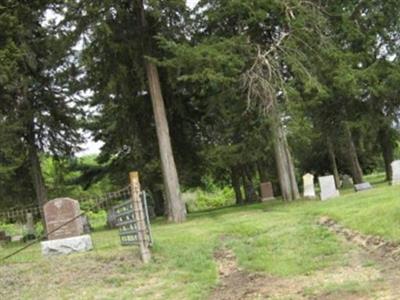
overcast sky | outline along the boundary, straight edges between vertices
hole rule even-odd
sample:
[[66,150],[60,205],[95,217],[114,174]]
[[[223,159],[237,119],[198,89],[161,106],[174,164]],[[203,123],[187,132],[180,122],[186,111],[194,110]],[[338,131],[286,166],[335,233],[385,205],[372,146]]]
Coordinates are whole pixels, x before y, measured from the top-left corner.
[[[94,142],[91,137],[90,134],[85,134],[86,142],[80,146],[84,149],[82,151],[78,153],[78,156],[82,156],[92,154],[98,154],[100,151],[100,149],[103,144],[102,142]],[[187,0],[187,5],[192,8],[196,5],[199,0]]]

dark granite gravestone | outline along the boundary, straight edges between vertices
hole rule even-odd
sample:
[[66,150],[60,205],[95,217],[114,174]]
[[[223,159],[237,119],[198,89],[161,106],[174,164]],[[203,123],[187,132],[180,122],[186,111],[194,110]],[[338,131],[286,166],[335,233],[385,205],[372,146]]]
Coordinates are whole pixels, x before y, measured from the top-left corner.
[[354,188],[356,192],[359,192],[369,190],[373,188],[372,186],[369,182],[365,182],[363,183],[354,185]]
[[11,241],[11,237],[7,235],[5,231],[0,231],[0,244],[2,243],[6,243]]
[[271,182],[264,182],[260,184],[261,196],[262,201],[266,201],[274,199],[273,187]]
[[77,216],[81,215],[80,209],[79,202],[75,200],[68,198],[60,198],[47,202],[44,206],[44,212],[46,223],[47,231],[49,234],[48,239],[51,240],[62,239],[71,237],[80,236],[83,232],[83,226],[81,218]]

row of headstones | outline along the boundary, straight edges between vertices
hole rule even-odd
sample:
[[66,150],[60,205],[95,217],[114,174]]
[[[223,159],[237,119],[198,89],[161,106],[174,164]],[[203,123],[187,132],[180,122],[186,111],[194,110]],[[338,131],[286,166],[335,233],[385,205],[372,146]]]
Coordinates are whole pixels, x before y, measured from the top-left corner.
[[[331,198],[338,197],[340,194],[336,187],[335,178],[331,175],[329,176],[323,176],[318,178],[318,180],[321,192],[320,196],[321,200],[326,200]],[[315,188],[314,183],[314,175],[310,174],[305,174],[303,177],[303,182],[304,192],[303,196],[306,198],[315,198],[316,196]],[[371,189],[372,187],[370,183],[366,182],[359,184],[354,185],[352,180],[350,176],[344,175],[341,183],[343,188],[348,188],[353,187],[358,192]],[[273,190],[271,182],[265,182],[260,185],[261,192],[261,196],[263,201],[269,200],[274,198]],[[392,171],[392,185],[400,185],[400,160],[397,160],[391,163]]]
[[9,236],[5,231],[0,231],[0,243],[14,242],[27,241],[34,239],[36,239],[35,238],[34,218],[32,213],[27,213],[26,216],[26,223],[24,227],[24,234],[22,235]]
[[[340,195],[338,189],[337,191],[335,180],[333,176],[324,176],[318,178],[319,183],[321,192],[320,196],[321,200],[325,200],[336,197]],[[304,193],[304,197],[309,198],[315,198],[316,196],[314,186],[314,176],[311,174],[305,174],[303,177]],[[392,185],[400,185],[400,160],[397,160],[391,163],[392,171]],[[358,192],[371,189],[372,187],[369,182],[365,182],[354,185],[354,190]],[[353,183],[349,175],[345,175],[343,178],[342,184],[345,188],[353,186]]]

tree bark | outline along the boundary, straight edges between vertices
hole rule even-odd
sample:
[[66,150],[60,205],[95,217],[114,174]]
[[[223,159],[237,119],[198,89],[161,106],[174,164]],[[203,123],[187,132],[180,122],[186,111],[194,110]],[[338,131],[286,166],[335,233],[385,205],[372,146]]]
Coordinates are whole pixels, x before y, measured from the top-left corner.
[[35,139],[33,124],[28,137],[28,154],[30,166],[30,171],[35,192],[37,200],[39,205],[42,222],[44,231],[46,232],[46,222],[44,214],[43,207],[48,200],[47,189],[44,180],[41,166]]
[[378,139],[382,152],[382,156],[384,161],[386,176],[386,180],[391,182],[392,178],[392,171],[391,164],[394,160],[394,149],[391,137],[390,127],[386,126],[388,127],[383,127],[379,130],[378,135]]
[[[174,158],[171,143],[168,123],[166,113],[164,101],[157,68],[155,64],[144,57],[144,62],[153,109],[159,146],[165,192],[168,203],[168,220],[177,223],[182,222],[186,220],[186,209],[181,197],[179,181]],[[140,12],[143,41],[143,49],[144,55],[150,54],[148,45],[150,38],[148,35],[147,24],[145,17],[145,13],[144,9],[143,0],[138,0]]]
[[327,140],[327,144],[328,152],[331,163],[331,165],[335,181],[336,186],[339,190],[340,186],[340,178],[337,164],[336,159],[336,157],[333,145],[331,140],[328,136]]
[[353,140],[351,131],[347,123],[345,121],[344,126],[345,136],[346,140],[348,159],[349,164],[353,179],[355,184],[358,184],[363,182],[363,174],[362,169],[360,165],[355,145]]
[[257,170],[259,175],[260,183],[269,181],[268,180],[268,176],[266,170],[265,163],[261,160],[257,162]]
[[274,147],[275,157],[280,185],[283,199],[286,201],[290,201],[295,200],[300,198],[300,196],[297,184],[295,177],[295,170],[284,129],[282,125],[279,111],[277,105],[276,101],[274,101],[271,111],[272,119],[271,127],[272,131],[273,141]]
[[248,165],[244,165],[243,167],[242,165],[242,174],[244,187],[245,193],[245,198],[247,203],[253,203],[257,201],[259,197],[258,196],[254,187],[252,176],[250,169]]
[[181,197],[179,181],[174,158],[170,139],[169,128],[163,99],[160,85],[158,72],[156,66],[152,63],[146,60],[146,71],[148,79],[150,92],[151,96],[156,127],[162,166],[163,176],[169,210],[168,219],[174,222],[183,222],[186,218],[186,209]]
[[236,202],[237,205],[242,205],[244,204],[243,197],[241,189],[240,178],[240,171],[238,167],[236,165],[235,167],[231,167],[231,176],[232,186],[234,190],[235,194]]

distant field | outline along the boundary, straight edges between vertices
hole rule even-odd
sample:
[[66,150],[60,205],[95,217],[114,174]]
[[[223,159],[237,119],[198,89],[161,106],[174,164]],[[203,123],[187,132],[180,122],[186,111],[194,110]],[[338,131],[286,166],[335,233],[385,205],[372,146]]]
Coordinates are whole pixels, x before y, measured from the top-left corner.
[[[382,182],[382,176],[378,175],[367,178],[376,188],[359,194],[345,190],[342,197],[325,202],[304,200],[288,204],[277,201],[243,207],[228,208],[192,214],[186,223],[179,225],[166,224],[163,220],[156,220],[153,225],[155,244],[153,251],[154,261],[148,266],[142,266],[137,258],[137,249],[133,247],[123,248],[119,244],[117,231],[98,231],[93,234],[95,250],[89,253],[64,257],[42,258],[38,244],[0,265],[0,299],[207,299],[218,283],[218,263],[214,257],[215,250],[223,248],[233,251],[239,266],[247,272],[259,272],[281,281],[280,286],[289,282],[308,282],[310,286],[297,286],[292,289],[302,290],[301,296],[286,299],[305,299],[321,294],[338,295],[356,295],[357,297],[344,299],[374,299],[389,289],[384,277],[380,277],[379,268],[371,258],[353,253],[359,253],[353,247],[316,224],[316,220],[323,215],[331,216],[345,226],[368,234],[379,235],[391,240],[400,241],[400,186],[392,187]],[[350,276],[332,277],[336,270],[353,270]],[[16,249],[21,245],[10,245],[0,251],[2,256]]]

